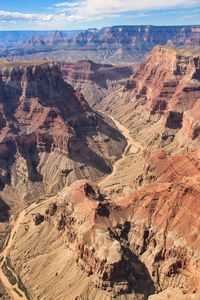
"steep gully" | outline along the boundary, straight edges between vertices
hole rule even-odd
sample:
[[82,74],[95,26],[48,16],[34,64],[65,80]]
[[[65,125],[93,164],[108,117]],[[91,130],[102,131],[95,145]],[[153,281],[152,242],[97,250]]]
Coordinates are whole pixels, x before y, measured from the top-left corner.
[[3,264],[6,260],[7,255],[8,256],[10,248],[12,247],[14,237],[20,225],[23,221],[25,214],[29,212],[32,209],[38,206],[37,201],[35,202],[29,206],[29,209],[26,209],[26,208],[19,213],[17,220],[16,220],[12,229],[8,243],[4,250],[1,254],[1,260],[0,274],[0,278],[11,299],[17,300],[20,299],[27,299],[26,295],[20,290],[17,284],[13,285],[10,283],[6,275],[4,274],[3,269]]
[[[41,205],[41,200],[45,199],[38,199],[33,203],[27,208],[27,207],[19,213],[18,217],[15,222],[11,232],[9,240],[4,250],[0,256],[1,261],[0,270],[0,278],[3,284],[11,299],[16,300],[27,300],[27,297],[23,291],[19,288],[17,283],[14,285],[11,284],[6,276],[3,271],[3,264],[8,256],[13,243],[14,237],[21,223],[23,222],[25,215],[38,206]],[[113,117],[111,116],[107,116],[112,120],[118,129],[124,136],[127,142],[127,144],[121,157],[121,158],[116,161],[113,165],[113,169],[111,174],[105,176],[98,181],[98,184],[102,184],[109,178],[114,176],[120,169],[118,168],[124,159],[126,159],[127,155],[132,155],[137,153],[142,150],[143,147],[131,136],[129,130]],[[104,112],[99,111],[99,113],[106,115]],[[17,278],[16,274],[12,271],[13,275]]]
[[[45,201],[45,198],[49,199],[47,198],[50,196],[45,196],[45,197],[36,199],[34,203],[31,204],[28,208],[26,207],[20,212],[16,220],[12,222],[14,223],[14,225],[10,234],[9,240],[6,247],[0,255],[1,264],[0,267],[0,279],[3,283],[4,287],[12,300],[28,300],[28,299],[24,292],[20,289],[18,285],[18,280],[16,284],[12,285],[3,271],[3,264],[6,260],[9,254],[9,250],[10,250],[12,246],[14,241],[14,237],[16,233],[24,219],[25,215],[37,207],[41,205],[41,200]],[[17,274],[16,274],[8,267],[9,270],[12,271],[13,275],[17,278]]]
[[[127,144],[121,157],[121,158],[114,162],[112,171],[113,172],[108,175],[105,176],[97,182],[100,186],[101,185],[106,182],[106,181],[112,177],[114,177],[116,173],[120,171],[119,166],[126,158],[129,155],[133,155],[139,152],[143,149],[143,146],[138,142],[131,136],[128,128],[123,125],[117,120],[113,117],[109,115],[109,117],[114,123],[120,132],[122,133],[126,140]],[[106,115],[104,112],[100,111],[97,111],[100,113]]]

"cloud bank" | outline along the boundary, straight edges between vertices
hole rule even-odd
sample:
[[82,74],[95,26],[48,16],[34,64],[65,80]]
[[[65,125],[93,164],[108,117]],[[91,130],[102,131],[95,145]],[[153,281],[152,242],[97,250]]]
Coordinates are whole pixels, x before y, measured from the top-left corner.
[[140,13],[146,11],[150,11],[164,9],[181,8],[194,7],[200,5],[199,0],[140,0],[87,0],[75,1],[77,0],[70,2],[60,2],[56,3],[50,7],[52,13],[24,13],[20,12],[0,11],[0,22],[24,22],[37,23],[55,26],[61,25],[65,25],[70,22],[76,22],[98,20],[103,19],[109,17],[113,17],[122,15],[127,12]]
[[166,9],[178,7],[189,7],[194,6],[200,4],[198,0],[150,0],[92,0],[83,0],[80,2],[74,2],[74,8],[71,2],[66,2],[54,4],[58,12],[69,12],[69,7],[72,14],[77,16],[77,17],[93,19],[101,17],[102,18],[108,15],[112,15],[112,14],[138,11],[151,10]]

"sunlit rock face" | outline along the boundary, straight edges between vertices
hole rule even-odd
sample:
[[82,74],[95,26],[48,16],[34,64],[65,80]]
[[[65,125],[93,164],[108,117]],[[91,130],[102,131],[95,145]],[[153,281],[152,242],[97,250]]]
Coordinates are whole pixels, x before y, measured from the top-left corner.
[[46,193],[54,193],[66,185],[77,179],[88,177],[95,179],[110,171],[110,158],[115,159],[123,150],[125,142],[121,134],[115,128],[111,127],[102,117],[94,113],[80,92],[76,92],[72,87],[63,80],[59,67],[55,64],[50,62],[34,62],[15,63],[2,62],[0,68],[0,161],[0,187],[7,194],[14,190],[14,197],[24,198],[28,201]]
[[28,37],[25,31],[16,32],[0,33],[0,46],[3,48],[0,51],[0,57],[11,58],[16,60],[25,59],[41,59],[45,58],[60,61],[67,61],[72,62],[79,60],[86,60],[90,59],[98,63],[113,63],[118,64],[123,62],[127,62],[131,63],[135,62],[142,61],[147,54],[157,45],[167,45],[182,48],[190,48],[199,49],[200,45],[200,26],[154,26],[145,25],[141,26],[120,26],[106,27],[99,29],[90,29],[82,31],[68,32],[54,31],[56,32],[29,32]]

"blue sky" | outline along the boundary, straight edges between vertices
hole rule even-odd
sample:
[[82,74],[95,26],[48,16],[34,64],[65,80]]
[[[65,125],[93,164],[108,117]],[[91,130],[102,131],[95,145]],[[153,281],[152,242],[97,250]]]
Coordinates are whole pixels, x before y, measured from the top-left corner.
[[0,30],[22,30],[26,29],[35,30],[62,29],[62,30],[75,29],[84,29],[90,27],[99,27],[117,25],[138,25],[142,24],[161,25],[167,25],[200,24],[200,0],[70,0],[68,1],[56,0],[0,0]]

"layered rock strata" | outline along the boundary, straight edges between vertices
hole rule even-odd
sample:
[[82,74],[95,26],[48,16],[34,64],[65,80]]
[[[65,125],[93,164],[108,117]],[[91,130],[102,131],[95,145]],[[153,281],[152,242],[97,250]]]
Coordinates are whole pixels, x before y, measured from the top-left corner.
[[117,130],[114,125],[109,123],[91,109],[81,93],[76,91],[62,79],[60,70],[56,64],[49,62],[32,62],[16,63],[2,62],[0,68],[0,163],[0,187],[3,192],[2,199],[7,200],[12,206],[16,199],[25,199],[29,201],[47,193],[54,193],[77,179],[84,178],[91,178],[96,179],[111,171],[111,160],[115,160],[122,153],[125,143],[123,137]]
[[[199,142],[199,117],[198,112],[200,96],[200,57],[198,52],[177,50],[173,48],[169,47],[156,46],[148,57],[138,68],[132,77],[129,79],[124,87],[104,98],[102,102],[97,105],[97,108],[107,111],[117,118],[130,129],[135,136],[144,144],[150,146],[154,145],[157,147],[166,147],[170,145],[170,151],[174,151],[175,148],[184,149],[187,147],[192,149],[198,146]],[[123,106],[123,110],[119,110],[119,105]]]

